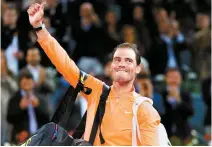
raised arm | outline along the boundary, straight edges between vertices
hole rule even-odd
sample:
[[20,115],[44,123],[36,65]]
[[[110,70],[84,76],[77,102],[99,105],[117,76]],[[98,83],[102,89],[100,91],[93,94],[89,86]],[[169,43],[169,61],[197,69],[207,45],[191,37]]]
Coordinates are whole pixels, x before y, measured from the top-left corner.
[[[43,49],[51,61],[56,67],[57,69],[71,85],[75,87],[77,83],[79,75],[79,70],[74,61],[70,59],[70,58],[66,52],[60,45],[49,33],[44,27],[42,30],[36,31],[37,37],[38,37],[38,41],[40,45]],[[32,28],[37,28],[41,26],[44,13],[44,7],[45,3],[39,4],[36,3],[36,4],[31,5],[27,12],[28,12],[30,24],[34,27]]]

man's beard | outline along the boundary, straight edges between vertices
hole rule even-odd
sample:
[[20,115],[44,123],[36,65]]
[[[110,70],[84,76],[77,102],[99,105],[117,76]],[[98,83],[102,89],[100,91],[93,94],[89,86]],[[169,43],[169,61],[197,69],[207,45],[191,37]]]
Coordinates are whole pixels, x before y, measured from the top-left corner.
[[132,79],[131,78],[127,78],[123,76],[117,76],[113,78],[113,81],[118,83],[122,85],[129,83]]

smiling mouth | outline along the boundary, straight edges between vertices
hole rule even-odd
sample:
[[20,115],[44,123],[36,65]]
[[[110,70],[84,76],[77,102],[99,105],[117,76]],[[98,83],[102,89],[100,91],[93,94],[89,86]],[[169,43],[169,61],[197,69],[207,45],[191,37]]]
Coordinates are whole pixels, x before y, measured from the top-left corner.
[[123,70],[118,70],[115,72],[127,72],[129,71]]

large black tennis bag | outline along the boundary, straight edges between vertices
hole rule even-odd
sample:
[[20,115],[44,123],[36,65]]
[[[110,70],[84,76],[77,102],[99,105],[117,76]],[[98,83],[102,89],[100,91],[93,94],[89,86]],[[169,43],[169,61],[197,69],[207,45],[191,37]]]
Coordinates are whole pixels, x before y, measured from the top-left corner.
[[[37,132],[26,141],[20,146],[92,146],[99,126],[101,124],[102,118],[104,114],[105,108],[104,110],[105,106],[106,99],[110,91],[110,87],[104,84],[103,90],[95,117],[93,124],[89,141],[84,141],[86,140],[81,139],[85,129],[85,124],[87,112],[84,115],[81,121],[76,129],[73,134],[73,137],[69,135],[69,134],[66,127],[68,122],[68,118],[70,117],[77,95],[80,91],[88,95],[92,92],[92,89],[88,88],[89,87],[84,87],[84,80],[86,80],[87,76],[87,74],[81,71],[80,70],[80,74],[77,86],[74,88],[70,86],[53,116],[50,122],[46,124],[36,131]],[[101,143],[104,143],[104,139],[102,135],[100,129],[100,135],[99,133]]]
[[20,146],[82,146],[93,146],[90,143],[81,139],[75,139],[71,136],[68,133],[65,129],[57,124],[51,122],[47,124],[46,124],[40,128],[37,132],[24,143]]

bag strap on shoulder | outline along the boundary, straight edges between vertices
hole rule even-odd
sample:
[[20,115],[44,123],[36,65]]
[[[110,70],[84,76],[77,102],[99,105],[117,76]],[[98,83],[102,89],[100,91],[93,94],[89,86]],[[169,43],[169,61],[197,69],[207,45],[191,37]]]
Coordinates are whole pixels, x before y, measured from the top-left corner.
[[86,94],[89,95],[92,91],[93,90],[87,87],[84,87],[84,82],[87,78],[87,74],[85,72],[81,71],[80,70],[80,74],[78,82],[76,88],[75,88],[72,86],[69,87],[63,98],[60,103],[60,104],[56,110],[51,120],[51,122],[53,122],[60,125],[61,126],[65,129],[67,130],[66,128],[68,121],[70,115],[74,106],[75,101],[78,93],[81,91]]
[[[86,94],[89,95],[92,91],[93,90],[89,88],[84,86],[84,82],[87,78],[88,75],[82,71],[80,71],[80,74],[78,82],[76,88],[75,88],[72,86],[69,87],[62,100],[60,103],[60,104],[53,116],[51,120],[51,122],[58,124],[67,130],[66,125],[67,127],[68,120],[74,106],[75,101],[78,93],[81,91]],[[103,86],[102,94],[101,94],[99,103],[96,114],[94,120],[91,133],[90,136],[89,142],[92,144],[94,142],[98,128],[101,124],[103,116],[104,116],[106,100],[110,92],[110,87],[104,83]],[[85,126],[86,122],[87,110],[84,115],[76,129],[76,130],[72,136],[75,138],[81,138],[85,130]],[[100,140],[102,144],[104,143],[104,139],[100,128]]]
[[[110,87],[108,85],[104,84],[103,83],[103,88],[102,93],[100,97],[100,99],[96,114],[94,120],[90,136],[89,142],[92,144],[93,144],[95,139],[98,128],[99,126],[100,128],[100,140],[102,144],[105,142],[102,134],[100,124],[101,126],[102,119],[104,115],[105,111],[105,107],[107,98],[110,92]],[[75,138],[81,138],[84,133],[85,129],[86,119],[87,115],[87,111],[86,111],[81,120],[81,122],[80,122],[72,136]]]
[[104,115],[105,111],[106,101],[111,89],[109,86],[104,83],[103,85],[103,89],[102,94],[101,94],[99,103],[96,114],[94,120],[94,121],[91,132],[89,141],[92,145],[93,144],[95,139],[98,128],[98,126],[100,130],[100,134],[99,135],[101,144],[103,144],[105,141],[102,134],[101,129],[101,125],[102,119]]

